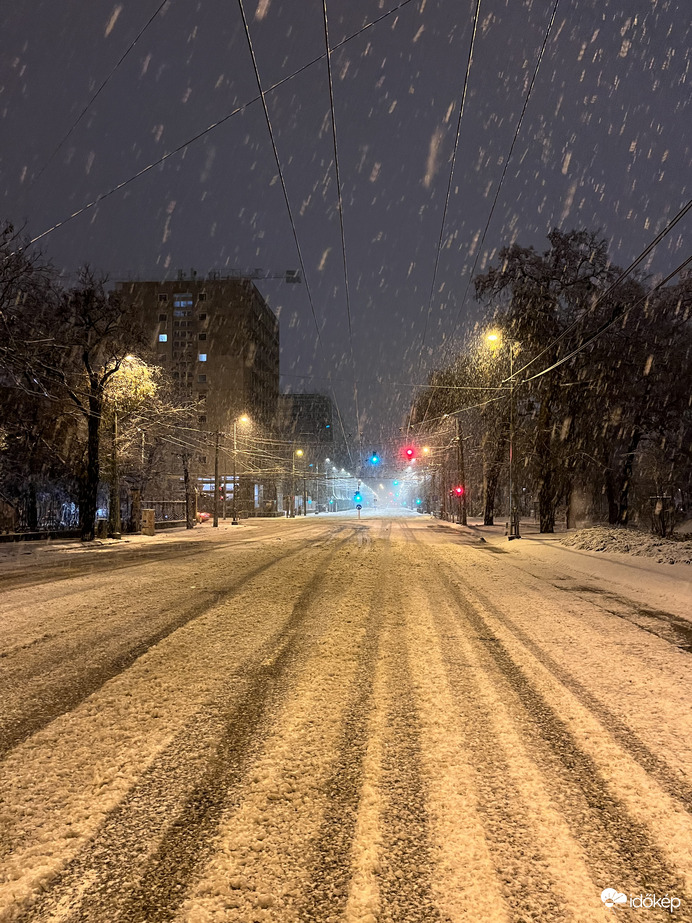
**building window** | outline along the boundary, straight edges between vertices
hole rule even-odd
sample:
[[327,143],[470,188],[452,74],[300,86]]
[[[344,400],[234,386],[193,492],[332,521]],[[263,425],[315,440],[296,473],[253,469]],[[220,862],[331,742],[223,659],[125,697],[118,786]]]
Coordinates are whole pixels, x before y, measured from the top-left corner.
[[206,374],[200,374],[198,377],[198,382],[201,383],[206,383],[207,379],[207,378]]
[[206,465],[207,463],[207,456],[200,456],[200,462],[202,465]]
[[198,361],[202,362],[206,362],[207,360],[207,354],[205,353],[199,353],[198,356]]
[[207,418],[206,415],[200,415],[198,418],[198,422],[201,423],[205,423],[207,422]]
[[192,307],[193,303],[193,297],[191,293],[177,293],[173,295],[174,301],[174,307],[181,308]]
[[158,341],[162,343],[163,343],[167,342],[168,338],[166,333],[163,333],[158,335]]
[[200,292],[202,293],[199,293],[198,299],[201,303],[207,300],[207,293],[205,292]]
[[167,320],[167,314],[163,313],[164,314],[159,314],[159,322],[166,322]]
[[167,302],[168,300],[168,294],[166,293],[159,293],[158,296],[158,301],[161,302]]
[[172,374],[173,379],[175,380],[179,379],[179,372],[175,371]]
[[207,318],[207,314],[205,313],[200,313],[199,316],[199,320],[201,321],[205,321]]
[[198,339],[202,341],[206,340],[207,336],[207,334],[205,333],[199,333],[198,338]]

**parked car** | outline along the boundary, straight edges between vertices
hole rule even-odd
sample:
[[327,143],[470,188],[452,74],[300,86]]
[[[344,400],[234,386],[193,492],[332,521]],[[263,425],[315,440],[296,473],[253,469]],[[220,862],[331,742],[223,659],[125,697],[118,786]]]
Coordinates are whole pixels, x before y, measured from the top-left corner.
[[201,523],[209,521],[211,518],[211,514],[207,512],[198,512],[196,515],[197,522]]

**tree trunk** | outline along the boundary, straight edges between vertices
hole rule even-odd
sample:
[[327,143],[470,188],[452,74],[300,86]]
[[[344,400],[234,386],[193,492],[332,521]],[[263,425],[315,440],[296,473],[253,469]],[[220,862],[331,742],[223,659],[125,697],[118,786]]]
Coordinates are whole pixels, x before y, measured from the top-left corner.
[[26,511],[27,529],[32,532],[38,531],[38,510],[35,484],[31,480],[28,486],[26,498]]
[[572,482],[570,482],[567,487],[566,494],[566,528],[570,529],[574,527],[574,519],[572,506],[573,490]]
[[188,455],[182,455],[185,496],[186,512],[186,529],[193,529],[196,524],[196,507],[194,486],[192,485],[190,475],[190,459]]
[[500,438],[497,443],[494,456],[488,470],[485,482],[484,525],[494,525],[494,508],[496,493],[505,452],[506,442],[506,438]]
[[99,465],[99,441],[102,404],[102,395],[92,393],[89,398],[89,413],[87,417],[87,432],[88,430],[86,472],[83,484],[82,504],[80,506],[80,517],[81,541],[92,541],[95,536],[95,522],[97,507],[100,470]]
[[615,525],[619,522],[618,515],[618,505],[616,497],[616,490],[613,477],[612,470],[608,469],[606,473],[605,488],[608,506],[608,521],[609,525]]
[[627,526],[629,517],[629,491],[632,475],[635,454],[641,438],[641,431],[635,428],[632,435],[621,473],[618,501],[618,516],[617,521],[620,525]]

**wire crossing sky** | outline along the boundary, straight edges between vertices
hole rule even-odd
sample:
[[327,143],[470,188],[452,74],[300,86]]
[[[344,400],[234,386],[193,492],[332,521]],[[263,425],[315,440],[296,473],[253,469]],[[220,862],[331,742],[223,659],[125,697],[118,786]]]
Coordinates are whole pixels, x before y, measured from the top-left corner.
[[[690,197],[692,141],[688,76],[692,35],[687,0],[558,0],[482,0],[475,25],[476,0],[408,0],[388,6],[377,0],[245,0],[246,30],[240,6],[209,0],[199,9],[178,0],[131,3],[27,0],[0,11],[5,54],[0,65],[2,144],[0,151],[1,216],[22,227],[67,274],[86,262],[117,280],[259,267],[278,273],[302,260],[307,285],[289,286],[269,280],[257,282],[281,321],[283,385],[290,389],[333,391],[350,442],[375,443],[406,425],[412,383],[449,360],[482,311],[469,294],[473,272],[488,269],[502,247],[515,243],[543,250],[550,230],[597,229],[609,240],[612,260],[625,268],[646,249]],[[690,215],[686,214],[637,266],[658,280],[689,256]],[[325,52],[325,13],[330,49]]]

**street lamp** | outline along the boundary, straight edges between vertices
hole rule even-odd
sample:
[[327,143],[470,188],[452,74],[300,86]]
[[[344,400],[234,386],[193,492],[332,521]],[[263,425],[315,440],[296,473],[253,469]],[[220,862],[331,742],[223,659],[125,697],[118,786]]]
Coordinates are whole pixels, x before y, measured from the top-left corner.
[[[514,493],[513,463],[514,433],[514,392],[513,369],[513,360],[515,343],[507,337],[510,373],[509,379],[510,389],[510,418],[509,441],[509,495],[510,519],[508,539],[521,538],[519,523],[519,512],[517,508]],[[491,349],[499,347],[503,341],[500,333],[491,330],[485,337]]]
[[[246,415],[242,415],[238,418],[234,419],[233,424],[233,498],[232,525],[239,524],[237,513],[237,482],[236,478],[237,474],[237,426],[238,422],[245,423],[250,423],[249,419]],[[225,498],[225,489],[224,496]]]
[[304,453],[302,449],[296,449],[292,455],[292,468],[291,491],[291,495],[290,518],[295,518],[296,513],[295,510],[295,460],[296,456],[300,458],[303,457]]

